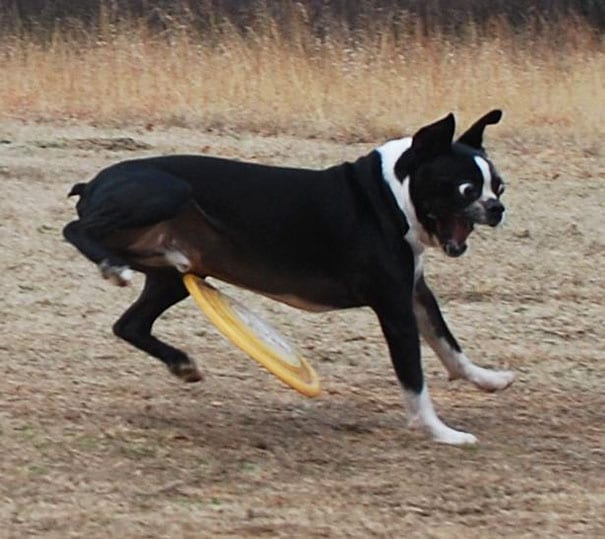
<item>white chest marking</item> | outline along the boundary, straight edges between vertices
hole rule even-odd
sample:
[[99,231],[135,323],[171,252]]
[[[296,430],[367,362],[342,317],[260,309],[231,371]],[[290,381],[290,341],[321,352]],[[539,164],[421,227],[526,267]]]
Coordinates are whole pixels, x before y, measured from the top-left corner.
[[435,245],[433,239],[426,231],[418,219],[411,198],[409,188],[409,176],[400,181],[395,175],[395,166],[397,161],[406,150],[410,148],[412,141],[412,137],[392,140],[376,149],[380,153],[383,178],[390,188],[400,209],[403,213],[409,226],[409,230],[405,233],[405,238],[413,250],[415,269],[415,276],[417,280],[422,273],[423,263],[423,254],[425,246]]

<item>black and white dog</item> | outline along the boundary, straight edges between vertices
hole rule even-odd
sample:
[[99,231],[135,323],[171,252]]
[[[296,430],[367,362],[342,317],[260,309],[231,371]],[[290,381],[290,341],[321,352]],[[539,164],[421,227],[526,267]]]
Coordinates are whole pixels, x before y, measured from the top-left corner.
[[184,353],[150,335],[153,323],[164,311],[188,295],[181,278],[184,271],[220,279],[303,309],[318,311],[368,306],[376,313],[388,345],[394,368],[407,398],[412,424],[426,429],[435,440],[451,444],[475,444],[475,436],[449,428],[435,414],[422,373],[419,333],[427,340],[445,366],[451,378],[465,378],[488,392],[508,387],[515,377],[511,371],[491,371],[475,365],[466,357],[446,325],[433,294],[423,279],[423,252],[426,246],[440,246],[451,258],[463,254],[474,224],[499,225],[505,212],[499,199],[504,189],[503,182],[481,146],[485,126],[499,122],[502,113],[496,109],[481,118],[454,143],[455,120],[452,114],[419,130],[413,137],[390,141],[356,161],[321,170],[276,167],[203,156],[178,155],[125,161],[104,169],[89,183],[75,185],[69,195],[81,195],[77,205],[78,218],[63,229],[66,239],[99,266],[104,277],[126,286],[132,277],[132,268],[147,275],[142,294],[114,325],[116,335],[164,362],[172,373],[189,382],[202,379],[194,362]]

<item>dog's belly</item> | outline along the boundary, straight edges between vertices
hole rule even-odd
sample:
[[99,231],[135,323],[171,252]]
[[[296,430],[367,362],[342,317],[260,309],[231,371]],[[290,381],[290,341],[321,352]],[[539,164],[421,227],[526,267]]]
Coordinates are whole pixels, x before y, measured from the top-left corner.
[[299,309],[311,312],[324,312],[336,309],[339,307],[324,305],[310,301],[304,298],[299,297],[292,294],[277,295],[264,293],[260,292],[264,295],[272,299]]
[[301,272],[294,266],[289,267],[272,259],[271,254],[250,256],[248,251],[237,246],[208,223],[200,213],[194,210],[187,210],[174,219],[150,226],[119,233],[105,241],[106,245],[119,251],[135,269],[144,273],[162,268],[174,267],[182,273],[192,273],[204,278],[209,276],[252,291],[293,307],[312,312],[320,312],[336,309],[358,306],[342,283],[326,277],[319,271],[312,271],[307,267]]

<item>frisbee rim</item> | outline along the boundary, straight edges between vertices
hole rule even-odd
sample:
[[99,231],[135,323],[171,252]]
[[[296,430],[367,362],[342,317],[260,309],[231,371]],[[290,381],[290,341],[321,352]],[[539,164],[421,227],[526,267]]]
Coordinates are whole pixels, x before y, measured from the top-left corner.
[[[229,300],[234,300],[198,276],[189,273],[182,276],[185,286],[198,306],[223,335],[239,348],[287,385],[308,397],[316,397],[320,392],[319,378],[313,368],[301,355],[296,354],[300,367],[282,359],[278,351],[256,335],[229,304]],[[256,315],[249,311],[254,317]]]

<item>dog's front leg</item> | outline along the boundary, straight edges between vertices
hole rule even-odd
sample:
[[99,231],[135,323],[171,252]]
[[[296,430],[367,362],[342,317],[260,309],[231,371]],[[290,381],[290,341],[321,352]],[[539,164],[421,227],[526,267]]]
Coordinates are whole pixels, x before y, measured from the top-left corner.
[[404,392],[409,410],[411,427],[419,427],[427,431],[436,441],[455,445],[474,444],[478,440],[471,434],[455,430],[449,427],[440,420],[433,407],[427,386],[423,378],[421,361],[419,337],[411,299],[399,298],[393,296],[374,308],[379,320],[388,345],[394,368]]
[[500,370],[492,370],[480,367],[471,362],[462,351],[458,343],[450,331],[443,317],[436,299],[422,276],[416,281],[414,297],[414,309],[420,333],[437,355],[448,371],[450,380],[461,378],[468,380],[485,391],[495,391],[505,389],[514,381],[515,376],[512,371]]

